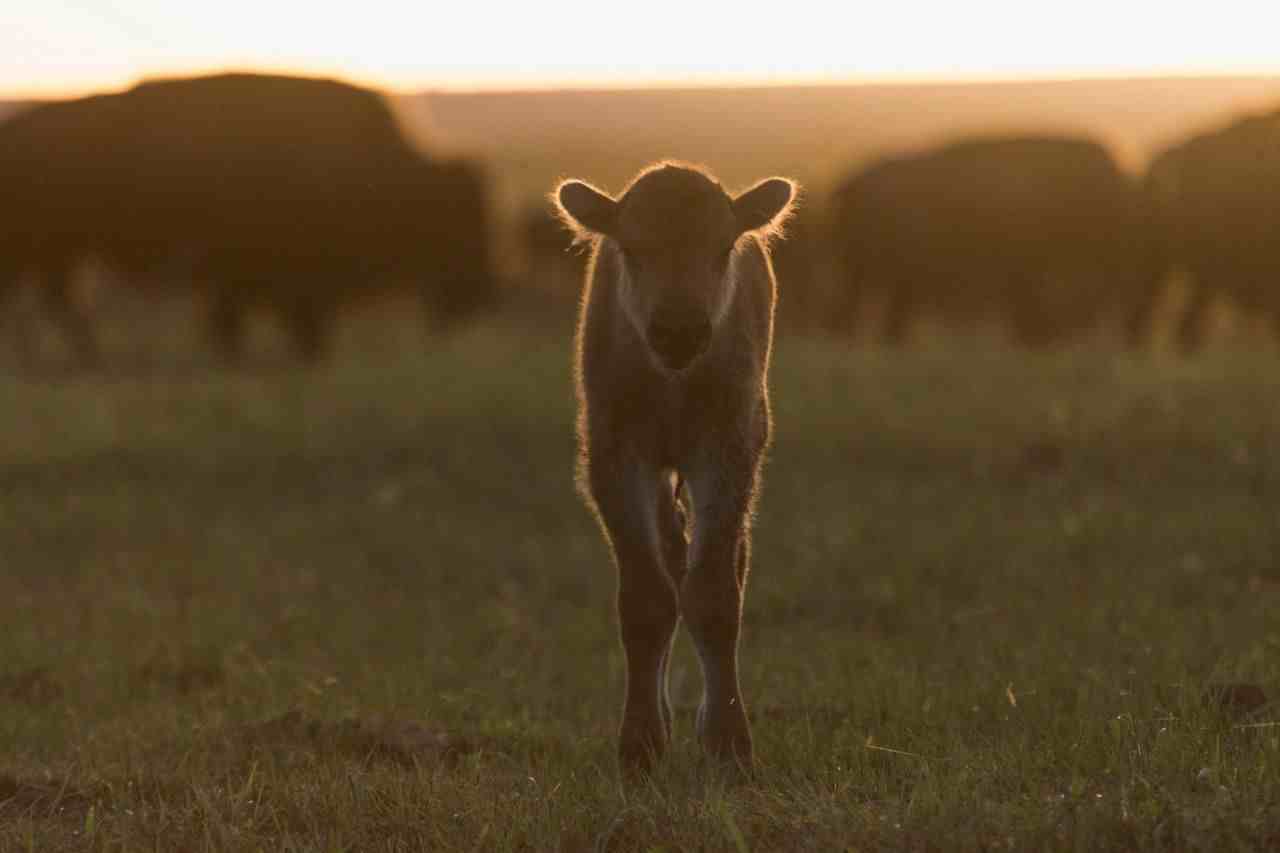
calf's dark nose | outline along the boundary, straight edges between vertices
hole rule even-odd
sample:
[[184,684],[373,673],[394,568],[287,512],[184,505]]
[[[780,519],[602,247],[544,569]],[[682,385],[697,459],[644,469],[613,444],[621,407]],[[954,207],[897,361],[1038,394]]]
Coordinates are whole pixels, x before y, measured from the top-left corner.
[[650,346],[665,366],[676,371],[686,367],[707,349],[711,336],[711,324],[709,318],[704,315],[685,316],[659,313],[650,322],[647,334]]

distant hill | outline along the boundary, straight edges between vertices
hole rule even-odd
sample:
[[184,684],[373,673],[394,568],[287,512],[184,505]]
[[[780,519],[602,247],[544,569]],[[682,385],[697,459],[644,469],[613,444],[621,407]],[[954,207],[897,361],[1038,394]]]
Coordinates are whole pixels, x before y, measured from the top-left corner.
[[1090,133],[1103,138],[1129,168],[1140,168],[1152,151],[1201,126],[1227,121],[1238,112],[1280,104],[1280,77],[1229,77],[1007,82],[990,83],[516,92],[451,94],[430,93],[402,98],[401,107],[411,124],[419,120],[446,144],[484,154],[496,164],[504,207],[538,198],[558,176],[583,176],[614,190],[647,161],[672,156],[707,163],[730,185],[740,185],[764,174],[785,173],[803,180],[818,199],[833,180],[859,162],[884,152],[935,143],[960,133],[1048,131]]
[[[1194,130],[1228,121],[1240,112],[1280,106],[1280,77],[1221,77],[967,83],[831,85],[827,86],[438,93],[403,95],[393,99],[406,129],[423,144],[481,155],[492,163],[501,207],[507,212],[542,197],[559,176],[582,176],[613,190],[647,162],[667,156],[707,163],[731,187],[767,174],[788,174],[805,182],[811,200],[820,203],[827,188],[843,173],[872,157],[897,150],[933,144],[960,134],[1020,132],[1090,133],[1105,140],[1128,167],[1138,170],[1155,150]],[[22,105],[17,101],[0,101],[0,120]]]

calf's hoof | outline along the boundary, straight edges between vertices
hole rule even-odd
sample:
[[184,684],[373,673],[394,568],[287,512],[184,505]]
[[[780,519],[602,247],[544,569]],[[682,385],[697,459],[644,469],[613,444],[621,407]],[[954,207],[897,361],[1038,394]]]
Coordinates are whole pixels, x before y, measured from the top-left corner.
[[647,774],[664,754],[668,740],[667,729],[660,717],[644,723],[624,722],[619,743],[619,762],[625,774]]
[[698,720],[698,734],[704,749],[711,757],[743,771],[750,771],[753,765],[753,746],[747,717],[740,701],[736,701],[724,710],[708,710],[705,706],[699,709]]

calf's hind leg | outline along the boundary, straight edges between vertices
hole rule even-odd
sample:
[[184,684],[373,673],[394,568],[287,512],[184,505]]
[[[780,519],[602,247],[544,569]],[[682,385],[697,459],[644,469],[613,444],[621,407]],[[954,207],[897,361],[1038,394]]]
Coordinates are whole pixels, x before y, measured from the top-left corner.
[[592,495],[609,538],[618,572],[617,605],[621,638],[626,659],[626,684],[618,754],[625,769],[646,770],[665,750],[670,738],[671,715],[666,686],[666,669],[679,616],[676,588],[665,564],[672,550],[662,537],[674,522],[672,500],[659,473],[637,468],[620,477],[616,469],[601,477],[592,476]]
[[693,543],[689,570],[680,587],[680,608],[696,647],[704,675],[704,694],[698,717],[698,731],[704,747],[714,756],[748,767],[752,761],[752,743],[738,676],[738,643],[749,560],[749,507],[754,488],[754,465],[745,465],[733,472],[710,474],[691,481],[695,506]]
[[[680,504],[678,483],[673,483],[671,490],[659,488],[658,522],[660,538],[664,556],[664,565],[671,582],[672,591],[679,590],[686,572],[687,550],[687,541],[686,537],[687,521],[684,509]],[[658,679],[659,698],[667,735],[669,742],[672,732],[673,716],[668,687],[669,667],[675,631],[673,627],[671,638],[668,642],[659,668]]]

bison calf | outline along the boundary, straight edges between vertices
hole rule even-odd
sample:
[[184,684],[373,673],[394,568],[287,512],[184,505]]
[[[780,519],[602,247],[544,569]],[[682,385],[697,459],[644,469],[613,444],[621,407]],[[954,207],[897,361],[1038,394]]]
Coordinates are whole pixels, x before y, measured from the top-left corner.
[[770,178],[732,197],[706,171],[683,164],[661,163],[642,171],[616,199],[578,180],[563,182],[553,194],[564,220],[581,238],[594,240],[576,345],[580,487],[601,522],[619,574],[617,603],[626,662],[626,685],[619,746],[623,767],[644,770],[663,752],[671,736],[672,713],[667,692],[667,667],[675,631],[682,615],[694,640],[704,675],[704,693],[698,716],[699,737],[711,754],[749,765],[753,748],[738,679],[737,650],[750,549],[749,532],[763,454],[771,432],[767,381],[776,295],[767,246],[789,213],[796,187],[788,179]]

